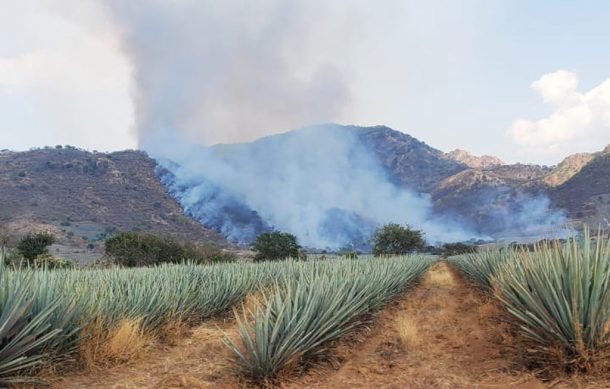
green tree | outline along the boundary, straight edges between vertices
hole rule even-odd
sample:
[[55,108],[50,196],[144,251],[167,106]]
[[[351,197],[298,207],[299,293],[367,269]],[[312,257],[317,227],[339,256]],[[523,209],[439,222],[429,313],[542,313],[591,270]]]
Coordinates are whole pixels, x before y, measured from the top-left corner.
[[256,238],[252,245],[253,250],[256,252],[255,259],[256,261],[267,260],[278,260],[290,258],[298,258],[302,257],[300,251],[301,247],[298,243],[296,236],[290,234],[277,231],[262,233]]
[[445,243],[442,247],[442,254],[445,256],[451,256],[464,254],[473,253],[477,252],[477,246],[460,242],[454,243]]
[[19,242],[17,246],[18,251],[27,261],[31,263],[40,255],[48,253],[48,246],[54,243],[55,239],[53,235],[45,232],[40,232],[42,233],[29,234],[23,237]]
[[218,246],[206,245],[199,245],[192,242],[182,242],[171,236],[158,236],[153,234],[137,232],[121,232],[105,241],[105,252],[108,256],[113,257],[116,263],[127,267],[148,266],[164,263],[178,263],[189,260],[198,263],[205,263],[227,261],[234,260],[231,255],[223,252]]
[[389,223],[378,229],[373,235],[371,239],[373,247],[373,253],[375,256],[386,255],[398,255],[410,253],[422,249],[425,243],[422,231],[413,229],[409,225],[403,226],[393,223]]

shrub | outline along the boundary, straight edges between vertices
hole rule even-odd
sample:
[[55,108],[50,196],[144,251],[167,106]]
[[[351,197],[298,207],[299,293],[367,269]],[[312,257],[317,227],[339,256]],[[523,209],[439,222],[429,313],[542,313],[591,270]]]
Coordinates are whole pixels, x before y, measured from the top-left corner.
[[55,257],[49,254],[42,254],[37,257],[34,261],[33,265],[38,268],[57,269],[67,269],[76,267],[76,263],[67,259]]
[[192,242],[181,242],[170,236],[158,236],[153,234],[136,232],[122,232],[106,240],[105,245],[105,250],[106,254],[114,258],[117,264],[128,267],[145,266],[149,266],[164,263],[180,263],[188,260],[197,263],[223,262],[233,259],[230,255],[223,253],[217,246],[206,246],[198,245]]
[[53,235],[43,232],[44,233],[29,234],[21,239],[17,246],[18,251],[28,262],[33,263],[36,258],[41,255],[48,253],[48,246],[54,243],[55,239]]
[[356,251],[355,251],[349,250],[351,251],[345,251],[343,254],[343,256],[347,259],[358,259],[359,255],[360,254]]
[[444,256],[452,256],[473,253],[477,253],[477,246],[459,242],[454,243],[445,243],[442,247],[442,251],[441,251]]
[[409,225],[403,226],[393,223],[389,223],[378,229],[372,237],[373,253],[375,256],[386,255],[402,255],[423,249],[425,243],[423,237],[422,231],[412,229]]
[[274,231],[261,234],[257,237],[252,246],[253,249],[256,253],[255,258],[256,261],[265,260],[278,260],[290,258],[300,258],[300,248],[296,236],[288,233],[283,233],[278,231]]

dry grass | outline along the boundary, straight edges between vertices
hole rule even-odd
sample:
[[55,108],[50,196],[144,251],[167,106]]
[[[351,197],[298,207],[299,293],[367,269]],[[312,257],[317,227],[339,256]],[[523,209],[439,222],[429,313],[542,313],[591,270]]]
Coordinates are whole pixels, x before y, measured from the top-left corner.
[[252,313],[256,311],[256,309],[263,306],[264,299],[263,291],[255,291],[257,292],[252,292],[248,294],[244,300],[243,305],[246,311]]
[[416,347],[420,342],[418,326],[416,322],[407,312],[402,311],[397,314],[394,320],[394,328],[400,338],[404,343],[408,347]]
[[168,323],[161,327],[158,336],[161,341],[165,344],[169,346],[176,346],[180,340],[190,335],[191,334],[192,326],[188,323],[182,320],[177,320]]
[[451,288],[456,286],[456,282],[453,276],[453,274],[444,267],[436,265],[427,272],[426,276],[426,280],[429,285],[439,286],[437,287]]
[[143,333],[140,320],[122,320],[117,325],[109,334],[107,343],[105,349],[105,354],[107,358],[113,361],[125,362],[137,356],[151,343],[150,338]]
[[84,341],[81,345],[80,351],[85,367],[90,368],[102,366],[109,366],[130,361],[138,358],[149,347],[154,343],[155,339],[154,334],[146,334],[142,329],[141,320],[137,319],[122,319],[112,328],[109,331],[105,329],[98,323],[93,323],[85,329]]

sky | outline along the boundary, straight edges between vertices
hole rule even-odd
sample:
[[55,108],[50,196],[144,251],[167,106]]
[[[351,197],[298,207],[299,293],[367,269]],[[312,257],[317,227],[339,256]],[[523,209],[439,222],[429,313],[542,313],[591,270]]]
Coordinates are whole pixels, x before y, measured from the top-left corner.
[[[610,1],[445,0],[406,1],[320,0],[270,0],[213,2],[192,0],[123,2],[111,0],[0,0],[0,149],[24,150],[47,145],[68,144],[92,150],[106,151],[135,148],[142,144],[142,126],[155,125],[142,119],[143,100],[151,118],[181,115],[176,108],[166,111],[166,105],[199,104],[185,120],[173,121],[188,128],[190,140],[197,143],[238,142],[321,122],[367,125],[383,124],[409,134],[444,152],[459,148],[478,154],[491,154],[510,162],[555,164],[570,153],[600,151],[610,140]],[[167,89],[155,90],[155,99],[148,98],[157,75],[184,71],[180,78],[166,77]],[[211,74],[223,83],[221,88],[199,80]]]

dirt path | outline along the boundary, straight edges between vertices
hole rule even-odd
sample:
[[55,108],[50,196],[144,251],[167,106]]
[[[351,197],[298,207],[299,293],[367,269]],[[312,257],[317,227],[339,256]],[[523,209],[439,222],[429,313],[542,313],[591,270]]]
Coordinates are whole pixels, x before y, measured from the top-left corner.
[[[523,389],[589,387],[573,381],[569,383],[559,381],[547,386],[527,372],[518,371],[510,363],[510,355],[502,355],[501,334],[495,304],[468,286],[446,263],[441,262],[433,266],[416,288],[381,312],[370,328],[340,343],[335,351],[335,367],[328,362],[312,368],[303,376],[284,381],[282,388],[519,388]],[[106,388],[121,389],[144,388],[231,388],[242,387],[227,365],[231,355],[222,342],[222,331],[235,334],[235,323],[218,321],[205,324],[193,330],[191,336],[181,339],[173,347],[161,346],[152,348],[145,357],[123,366],[70,377],[56,383],[55,388]]]
[[352,344],[345,361],[337,371],[329,367],[314,369],[305,376],[290,384],[289,388],[449,388],[542,388],[547,387],[529,374],[516,372],[511,369],[509,359],[500,352],[498,323],[491,322],[494,305],[463,282],[460,277],[455,275],[446,263],[441,262],[433,266],[416,288],[391,307],[381,312],[370,331],[359,344]]

